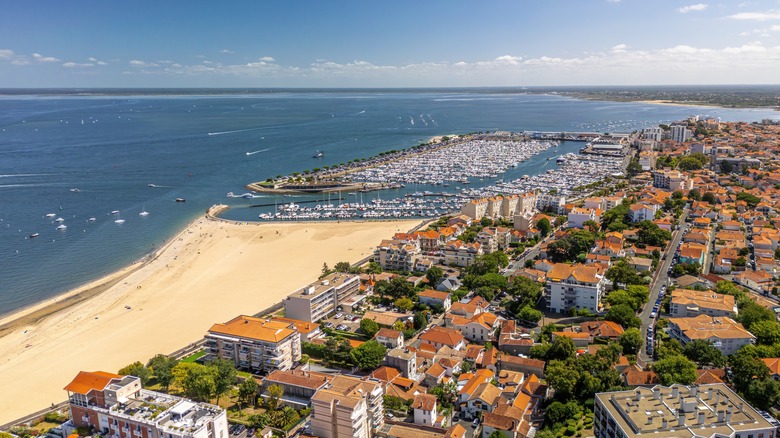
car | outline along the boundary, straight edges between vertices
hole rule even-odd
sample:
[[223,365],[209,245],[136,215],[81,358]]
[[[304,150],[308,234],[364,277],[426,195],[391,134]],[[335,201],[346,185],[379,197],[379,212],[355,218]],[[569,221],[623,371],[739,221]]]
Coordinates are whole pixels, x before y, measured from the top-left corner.
[[332,322],[328,322],[324,325],[328,328],[332,328],[334,327],[334,323]]
[[336,313],[334,317],[337,319],[342,318],[343,314],[341,313]]
[[476,418],[472,421],[472,427],[477,428],[475,427],[479,426],[479,420],[480,419]]
[[647,329],[647,331],[650,335],[653,331],[653,328],[654,327],[650,326]]
[[394,416],[392,413],[388,412],[386,412],[386,416],[391,419],[395,417]]
[[656,314],[657,311],[653,311],[653,313],[652,311],[650,315],[653,319],[657,316],[657,312]]

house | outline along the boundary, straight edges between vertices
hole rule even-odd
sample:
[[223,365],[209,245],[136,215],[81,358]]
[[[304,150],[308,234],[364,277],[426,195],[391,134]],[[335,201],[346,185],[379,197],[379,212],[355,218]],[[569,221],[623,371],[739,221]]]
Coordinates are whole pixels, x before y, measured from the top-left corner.
[[656,206],[645,203],[638,203],[632,204],[629,208],[629,214],[630,218],[633,223],[640,222],[646,220],[652,221],[655,217],[655,213],[657,210]]
[[580,323],[580,328],[583,333],[587,333],[594,339],[598,338],[603,339],[616,340],[624,331],[621,325],[612,321],[588,321]]
[[545,367],[545,362],[541,360],[519,357],[508,355],[502,355],[499,359],[499,369],[503,371],[504,370],[522,372],[526,374],[534,374],[541,378],[545,377],[544,371]]
[[572,340],[575,346],[580,347],[584,347],[591,343],[593,340],[589,333],[568,331],[558,331],[556,332],[552,332],[552,339],[554,340],[559,337],[564,337],[568,338]]
[[632,365],[625,368],[621,373],[621,377],[626,386],[635,387],[651,387],[659,384],[659,379],[655,372],[650,370],[646,371],[636,365]]
[[567,226],[570,228],[577,228],[581,229],[584,228],[584,223],[588,221],[597,221],[596,210],[594,209],[590,209],[575,207],[568,213],[567,218]]
[[733,262],[739,257],[737,249],[732,248],[723,248],[718,255],[714,258],[711,271],[715,273],[720,273],[727,274],[731,272],[734,268]]
[[426,426],[434,426],[439,425],[442,423],[437,421],[437,398],[435,395],[422,393],[416,395],[413,402],[412,407],[414,411],[414,424]]
[[436,290],[442,292],[447,292],[459,289],[463,283],[458,279],[457,275],[453,275],[445,275],[436,286]]
[[432,307],[441,306],[445,312],[449,311],[451,307],[451,297],[450,293],[446,292],[438,291],[431,289],[427,289],[418,293],[418,298],[420,303],[427,305]]
[[704,265],[704,260],[706,253],[706,246],[701,244],[689,242],[681,244],[679,259],[680,263],[685,264],[690,264],[697,263],[700,265]]
[[772,276],[765,271],[761,270],[754,271],[750,270],[746,270],[733,276],[734,281],[739,284],[755,291],[764,292],[770,292],[774,284]]
[[399,348],[386,351],[385,363],[390,367],[400,370],[402,376],[408,379],[415,380],[419,379],[418,371],[417,356],[416,352],[409,349]]
[[460,330],[464,337],[470,341],[481,344],[493,340],[493,336],[495,332],[499,327],[499,322],[500,318],[489,312],[482,312],[474,315],[470,318],[466,318],[451,314],[449,318],[445,317],[445,322],[447,325]]
[[265,392],[270,385],[277,385],[283,388],[283,396],[280,402],[296,408],[309,407],[311,397],[320,389],[332,380],[333,376],[328,374],[297,369],[285,371],[275,370],[263,378],[262,383],[262,387]]
[[388,328],[383,327],[375,334],[374,339],[378,342],[383,345],[388,349],[403,348],[404,344],[404,337],[403,332],[396,330]]
[[483,250],[478,242],[471,243],[467,243],[460,240],[455,240],[447,243],[444,248],[444,258],[445,264],[466,267],[471,265],[475,261],[477,257],[483,254]]
[[637,272],[652,272],[652,266],[653,260],[648,258],[638,257],[627,257],[626,260],[629,266],[634,268]]
[[703,291],[687,289],[676,289],[671,292],[670,311],[670,315],[676,317],[692,317],[702,314],[710,316],[736,316],[737,312],[736,302],[734,296],[723,294],[719,294],[712,291]]
[[780,358],[763,358],[762,360],[769,369],[770,376],[775,380],[780,380]]
[[449,347],[456,351],[464,349],[466,344],[465,339],[459,330],[437,326],[434,326],[419,336],[420,344],[426,344],[431,346],[435,349],[439,349],[444,346]]
[[476,296],[469,300],[464,300],[451,304],[450,313],[470,319],[474,316],[486,311],[489,306],[489,302],[480,296]]

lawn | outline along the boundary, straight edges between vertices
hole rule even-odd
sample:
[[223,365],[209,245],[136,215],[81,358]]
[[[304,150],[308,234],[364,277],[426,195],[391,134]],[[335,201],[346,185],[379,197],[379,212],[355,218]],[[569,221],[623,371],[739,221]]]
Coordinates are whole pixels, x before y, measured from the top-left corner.
[[181,362],[195,362],[199,359],[205,356],[206,354],[205,350],[200,350],[182,359],[181,358]]

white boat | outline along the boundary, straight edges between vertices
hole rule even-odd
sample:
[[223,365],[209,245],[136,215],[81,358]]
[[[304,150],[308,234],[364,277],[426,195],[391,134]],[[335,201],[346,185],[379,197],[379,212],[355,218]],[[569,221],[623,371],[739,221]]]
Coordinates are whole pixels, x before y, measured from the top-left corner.
[[70,191],[71,192],[77,193],[80,192],[80,189],[76,188],[71,188]]
[[55,222],[61,223],[64,222],[64,219],[60,217],[59,217],[55,219]]
[[120,213],[120,211],[118,210],[114,210],[110,212],[112,213],[111,214],[115,215]]
[[96,218],[95,217],[91,217],[86,221],[91,222],[95,222],[96,220]]
[[51,218],[56,216],[57,215],[53,213],[49,213],[45,215],[47,218]]
[[64,230],[68,227],[66,225],[62,224],[61,224],[56,227],[56,230]]
[[150,213],[144,209],[139,213],[139,216],[145,217],[149,215]]
[[117,224],[121,224],[125,223],[125,220],[123,219],[118,219],[114,221]]

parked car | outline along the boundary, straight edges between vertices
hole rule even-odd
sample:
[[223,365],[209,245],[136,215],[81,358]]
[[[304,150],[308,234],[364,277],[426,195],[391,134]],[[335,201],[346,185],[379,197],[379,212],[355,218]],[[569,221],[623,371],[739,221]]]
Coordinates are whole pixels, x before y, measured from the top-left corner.
[[477,418],[475,418],[472,423],[472,427],[476,428],[479,424],[479,419]]
[[655,317],[656,319],[657,313],[656,314],[657,310],[652,312],[651,313],[650,317],[654,319]]

